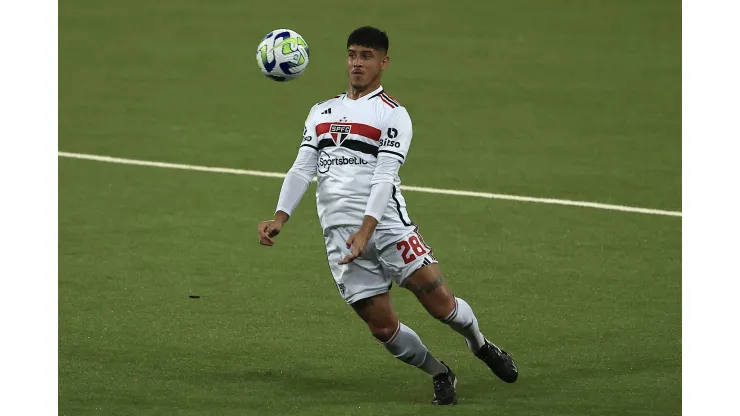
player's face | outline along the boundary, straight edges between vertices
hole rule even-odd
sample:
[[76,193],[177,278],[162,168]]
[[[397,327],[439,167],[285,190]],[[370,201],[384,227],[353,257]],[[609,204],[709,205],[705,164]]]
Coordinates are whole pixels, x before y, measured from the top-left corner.
[[347,63],[347,69],[352,87],[359,90],[363,90],[379,78],[382,71],[386,69],[390,58],[382,51],[358,45],[352,45],[348,48]]

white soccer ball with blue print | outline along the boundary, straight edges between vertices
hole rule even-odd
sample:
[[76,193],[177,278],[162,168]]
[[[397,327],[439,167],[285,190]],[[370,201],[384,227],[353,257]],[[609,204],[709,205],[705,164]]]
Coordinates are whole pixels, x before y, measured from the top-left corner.
[[256,55],[256,60],[261,71],[267,76],[276,81],[288,81],[296,78],[304,72],[309,62],[309,48],[303,37],[293,30],[285,29],[277,29],[267,34],[258,47]]

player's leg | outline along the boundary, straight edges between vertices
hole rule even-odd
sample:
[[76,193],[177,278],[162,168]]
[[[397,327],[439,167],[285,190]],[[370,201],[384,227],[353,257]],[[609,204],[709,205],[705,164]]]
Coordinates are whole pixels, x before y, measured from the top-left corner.
[[432,263],[415,270],[405,282],[405,287],[414,294],[419,301],[432,316],[448,325],[463,336],[472,351],[476,352],[485,345],[486,341],[479,328],[477,318],[466,301],[454,296],[445,279],[438,264]]
[[414,331],[400,323],[393,309],[389,293],[391,281],[385,274],[378,260],[378,254],[374,239],[369,241],[363,254],[352,262],[342,266],[338,262],[347,254],[346,241],[350,234],[356,231],[356,228],[342,227],[325,231],[328,261],[336,284],[343,298],[355,311],[366,324],[372,335],[382,343],[388,351],[401,360],[422,369],[433,376],[446,371],[446,367],[432,356]]
[[357,301],[351,305],[360,318],[366,323],[372,335],[395,357],[406,363],[419,368],[433,376],[446,371],[446,367],[433,357],[416,333],[410,328],[399,321],[392,307],[389,293],[378,295]]
[[512,383],[518,379],[518,370],[512,358],[508,353],[486,339],[479,329],[478,320],[469,304],[464,300],[454,296],[445,279],[438,264],[432,263],[421,267],[412,273],[405,283],[405,287],[411,291],[429,313],[463,336],[472,352],[479,358],[484,361],[495,374],[504,381]]
[[400,285],[412,291],[419,301],[432,316],[440,320],[462,335],[475,355],[484,361],[498,377],[507,382],[514,382],[518,376],[518,371],[510,355],[486,339],[479,328],[477,319],[469,304],[462,299],[456,297],[448,286],[430,247],[426,245],[417,228],[381,231],[379,247],[382,247],[380,258],[387,272]]
[[391,281],[380,265],[375,237],[368,243],[362,255],[349,264],[339,266],[339,261],[347,255],[346,241],[350,234],[356,231],[356,228],[341,227],[324,231],[329,264],[333,277],[342,297],[366,323],[373,336],[380,341],[389,352],[399,359],[424,371],[433,376],[435,388],[435,404],[454,404],[456,400],[454,389],[455,376],[445,365],[434,358],[421,341],[417,334],[399,321],[393,309],[388,292],[390,288]]
[[452,370],[433,356],[422,342],[419,336],[410,328],[399,321],[392,307],[389,292],[352,302],[353,309],[367,325],[371,333],[393,356],[406,363],[414,366],[424,371],[433,377],[435,395],[434,404],[456,404],[455,386],[456,378]]

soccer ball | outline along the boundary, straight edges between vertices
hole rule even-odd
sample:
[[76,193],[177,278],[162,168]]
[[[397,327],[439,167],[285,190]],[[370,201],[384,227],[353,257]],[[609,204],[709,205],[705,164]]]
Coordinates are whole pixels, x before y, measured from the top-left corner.
[[265,75],[276,81],[286,81],[294,79],[304,72],[309,62],[309,48],[303,37],[293,30],[285,29],[279,29],[268,33],[259,45],[257,50],[256,57],[257,62],[260,69]]

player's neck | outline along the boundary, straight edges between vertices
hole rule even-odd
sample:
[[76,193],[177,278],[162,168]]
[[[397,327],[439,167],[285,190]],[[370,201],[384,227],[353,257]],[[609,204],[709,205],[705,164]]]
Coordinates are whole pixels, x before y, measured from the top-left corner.
[[376,90],[380,87],[380,79],[362,89],[354,88],[351,83],[347,91],[347,98],[352,100],[356,100],[361,98],[367,95]]

